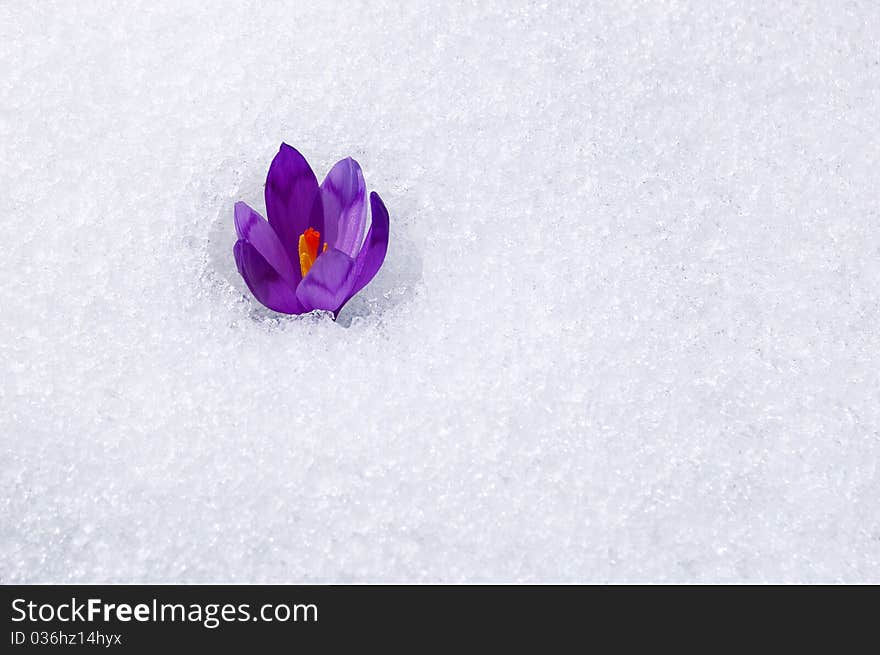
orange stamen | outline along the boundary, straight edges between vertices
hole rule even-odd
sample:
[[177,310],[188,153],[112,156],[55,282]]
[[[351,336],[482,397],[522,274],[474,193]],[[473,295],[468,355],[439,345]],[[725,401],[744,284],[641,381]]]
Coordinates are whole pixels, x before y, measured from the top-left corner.
[[[301,271],[302,276],[305,277],[319,255],[318,250],[320,243],[320,233],[312,228],[308,228],[299,238],[298,247]],[[323,252],[328,248],[325,242]]]

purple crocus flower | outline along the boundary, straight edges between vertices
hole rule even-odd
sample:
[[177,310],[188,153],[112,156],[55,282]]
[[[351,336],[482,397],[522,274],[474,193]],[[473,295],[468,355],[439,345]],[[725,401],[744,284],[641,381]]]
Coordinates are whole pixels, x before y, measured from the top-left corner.
[[269,169],[265,187],[265,198],[268,221],[243,202],[237,202],[234,209],[234,221],[238,239],[233,250],[238,270],[255,298],[272,310],[288,314],[302,314],[316,309],[331,311],[335,317],[346,302],[371,281],[385,259],[389,236],[389,215],[380,197],[374,191],[370,195],[372,222],[364,240],[366,220],[366,189],[360,165],[349,157],[336,163],[319,187],[315,175],[303,156],[292,147],[283,142]]

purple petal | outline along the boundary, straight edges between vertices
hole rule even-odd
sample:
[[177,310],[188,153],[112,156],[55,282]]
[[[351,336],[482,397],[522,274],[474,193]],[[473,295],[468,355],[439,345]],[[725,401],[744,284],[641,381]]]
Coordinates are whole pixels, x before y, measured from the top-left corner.
[[355,282],[350,293],[349,298],[358,292],[371,281],[382,265],[387,251],[389,236],[389,214],[383,202],[377,193],[371,192],[370,197],[372,221],[362,248],[358,254],[355,263]]
[[323,241],[354,258],[362,242],[366,219],[366,187],[360,166],[353,158],[346,158],[335,164],[321,185],[321,196],[323,205],[324,225],[326,232],[323,236]]
[[275,311],[288,314],[299,314],[304,312],[303,308],[296,296],[294,288],[284,280],[257,250],[253,245],[246,241],[238,240],[234,247],[234,254],[238,270],[253,294],[263,305]]
[[349,296],[355,277],[355,261],[341,250],[332,249],[320,254],[306,276],[298,286],[296,295],[306,310],[317,309],[336,311],[345,301]]
[[295,267],[277,235],[266,220],[244,202],[236,202],[234,210],[234,223],[239,239],[248,242],[279,275],[285,281],[294,289],[301,279],[299,267]]
[[299,262],[298,249],[299,236],[309,227],[323,232],[323,211],[316,177],[305,159],[297,150],[283,142],[279,151],[271,163],[266,180],[265,193],[268,221],[280,239],[291,261]]

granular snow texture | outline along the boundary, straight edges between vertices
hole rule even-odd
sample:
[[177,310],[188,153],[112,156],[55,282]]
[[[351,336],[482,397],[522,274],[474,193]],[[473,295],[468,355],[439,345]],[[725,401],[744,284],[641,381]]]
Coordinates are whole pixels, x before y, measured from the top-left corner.
[[[273,3],[260,2],[3,2],[0,9],[0,163],[5,244],[0,262],[0,582],[834,582],[880,581],[880,7],[877,2],[600,2]],[[260,307],[239,278],[232,258],[234,201],[243,200],[262,211],[265,170],[283,140],[302,150],[321,178],[337,159],[354,156],[391,213],[391,243],[385,267],[335,323],[327,316],[285,317]]]

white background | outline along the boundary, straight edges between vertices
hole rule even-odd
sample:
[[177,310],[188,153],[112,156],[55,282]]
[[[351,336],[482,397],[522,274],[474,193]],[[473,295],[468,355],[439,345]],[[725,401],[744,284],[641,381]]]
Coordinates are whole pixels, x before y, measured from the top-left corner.
[[[0,582],[880,581],[880,155],[880,13],[871,2],[650,2],[296,3],[240,2],[0,2],[0,165],[4,236],[0,266]],[[391,213],[391,244],[385,268],[334,324],[328,317],[286,318],[259,307],[238,277],[233,260],[232,206],[240,198],[263,212],[262,183],[281,140],[300,148],[321,178],[338,158],[355,156]]]

